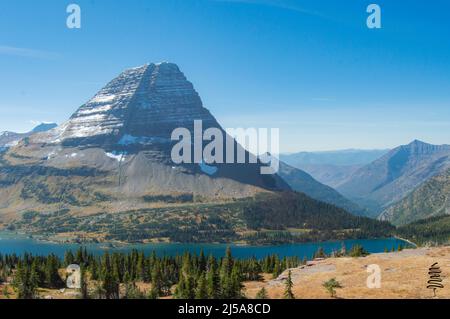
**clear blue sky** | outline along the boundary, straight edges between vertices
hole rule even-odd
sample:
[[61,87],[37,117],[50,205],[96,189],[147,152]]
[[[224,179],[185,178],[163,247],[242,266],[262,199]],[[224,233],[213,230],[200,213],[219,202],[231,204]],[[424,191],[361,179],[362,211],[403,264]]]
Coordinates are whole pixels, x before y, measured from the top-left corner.
[[[224,127],[280,127],[282,151],[323,150],[350,148],[385,148],[407,143],[416,138],[438,144],[450,142],[450,4],[447,0],[422,1],[390,0],[351,1],[255,0],[179,0],[115,1],[105,0],[27,0],[1,0],[0,5],[0,130],[27,131],[38,121],[63,121],[105,84],[124,69],[150,62],[169,61],[177,63],[199,92],[205,104]],[[382,30],[369,30],[366,26],[366,6],[375,2],[382,7]],[[66,6],[71,3],[80,4],[82,11],[82,30],[66,29]]]

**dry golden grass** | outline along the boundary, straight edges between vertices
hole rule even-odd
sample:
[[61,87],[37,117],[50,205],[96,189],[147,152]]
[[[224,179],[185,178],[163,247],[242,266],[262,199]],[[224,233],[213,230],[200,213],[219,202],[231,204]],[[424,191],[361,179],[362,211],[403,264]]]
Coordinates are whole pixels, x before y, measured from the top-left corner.
[[[293,291],[297,299],[331,298],[323,287],[323,283],[333,278],[340,282],[343,288],[337,290],[337,298],[358,299],[374,298],[379,299],[432,298],[433,292],[427,286],[429,267],[437,261],[442,271],[443,284],[445,288],[437,291],[438,298],[450,298],[450,247],[441,247],[439,248],[421,248],[392,253],[373,254],[363,258],[333,258],[312,262],[308,266],[292,269],[292,278],[294,285]],[[245,282],[246,295],[252,299],[261,288],[265,287],[270,298],[283,298],[285,283],[284,279],[287,275],[287,270],[277,279],[271,281],[270,276],[266,276],[263,282]],[[370,274],[367,271],[367,265],[376,264],[380,266],[382,272],[381,289],[368,289],[367,284],[367,279]]]

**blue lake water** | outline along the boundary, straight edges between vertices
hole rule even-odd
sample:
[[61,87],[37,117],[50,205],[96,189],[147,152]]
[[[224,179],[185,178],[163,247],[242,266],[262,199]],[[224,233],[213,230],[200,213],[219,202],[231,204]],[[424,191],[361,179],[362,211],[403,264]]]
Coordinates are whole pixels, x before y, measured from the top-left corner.
[[[251,257],[262,258],[268,255],[276,254],[281,257],[288,256],[297,256],[302,259],[305,257],[311,258],[316,251],[321,247],[328,253],[341,249],[343,242],[348,249],[357,244],[362,245],[368,252],[372,253],[383,252],[386,248],[390,250],[401,245],[406,248],[412,246],[401,240],[394,238],[381,239],[353,240],[330,242],[289,244],[276,246],[248,246],[217,244],[187,244],[175,243],[141,244],[133,244],[117,247],[110,247],[106,244],[87,244],[82,246],[87,248],[89,252],[96,254],[102,254],[107,251],[127,252],[135,248],[148,254],[155,251],[157,255],[161,256],[165,255],[170,256],[181,255],[185,252],[199,253],[202,249],[207,256],[211,254],[217,257],[222,257],[227,247],[231,247],[233,256],[240,258],[246,258]],[[0,254],[22,254],[26,252],[36,255],[47,255],[52,253],[58,256],[63,257],[66,250],[76,250],[81,246],[77,244],[59,244],[40,241],[11,233],[4,233],[0,232]]]

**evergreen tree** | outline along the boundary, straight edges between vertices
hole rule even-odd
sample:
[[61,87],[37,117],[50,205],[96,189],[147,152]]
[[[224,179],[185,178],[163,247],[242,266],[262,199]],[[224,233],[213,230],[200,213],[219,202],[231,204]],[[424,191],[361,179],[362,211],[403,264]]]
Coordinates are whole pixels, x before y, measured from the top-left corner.
[[323,286],[330,294],[332,298],[336,297],[336,289],[341,288],[342,288],[342,285],[334,278],[331,279],[323,284]]
[[272,274],[273,278],[277,278],[281,273],[281,271],[280,264],[278,260],[276,260],[273,268],[273,272]]
[[51,288],[57,288],[61,287],[62,283],[62,281],[59,275],[58,270],[58,260],[56,256],[52,254],[47,257],[47,259],[45,267],[45,281],[46,287]]
[[256,295],[256,299],[268,299],[267,291],[266,290],[264,286],[261,290],[260,289]]
[[365,250],[363,246],[357,244],[352,247],[349,253],[349,256],[352,257],[364,257],[370,254]]
[[97,260],[94,258],[93,258],[90,263],[90,269],[91,279],[94,280],[98,280],[99,278],[99,272]]
[[212,255],[209,259],[208,264],[208,269],[206,277],[206,281],[208,298],[212,299],[216,299],[220,297],[220,279],[217,270],[217,265],[214,257]]
[[316,252],[314,255],[314,259],[319,258],[326,258],[327,256],[323,248],[321,246]]
[[137,263],[137,280],[140,281],[145,281],[146,277],[145,258],[144,254],[142,251],[140,254],[139,252]]
[[107,299],[119,299],[119,283],[117,278],[110,272],[105,272],[103,280],[103,285],[102,287],[104,291],[106,300]]
[[206,275],[207,274],[203,273],[199,276],[195,293],[195,299],[208,299],[208,293],[207,286]]
[[25,262],[20,261],[17,265],[15,277],[14,282],[14,286],[17,291],[17,299],[34,299],[36,295],[36,287],[30,281],[30,276],[31,272],[29,268]]
[[152,294],[157,298],[161,296],[162,294],[162,290],[163,286],[161,272],[160,265],[158,261],[154,266],[154,269],[152,275]]
[[66,267],[72,264],[74,264],[74,261],[75,259],[71,250],[67,251],[66,250],[64,257],[64,263]]
[[243,289],[242,281],[241,272],[239,268],[239,265],[235,263],[232,270],[229,283],[230,285],[229,294],[229,298],[235,299],[239,299],[242,298],[242,287]]
[[88,286],[87,282],[86,273],[83,266],[80,269],[80,287],[81,299],[89,299],[88,290]]
[[284,296],[285,299],[295,299],[295,297],[292,291],[293,285],[291,273],[291,270],[289,270],[288,273],[288,277],[286,280]]

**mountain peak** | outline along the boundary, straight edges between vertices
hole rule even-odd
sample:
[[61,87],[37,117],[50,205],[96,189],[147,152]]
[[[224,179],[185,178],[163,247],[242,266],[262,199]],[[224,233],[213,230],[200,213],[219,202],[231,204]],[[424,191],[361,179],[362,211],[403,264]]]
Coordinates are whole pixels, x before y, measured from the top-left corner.
[[110,82],[91,99],[77,110],[70,119],[55,130],[52,139],[54,143],[61,143],[69,145],[116,145],[125,137],[130,141],[158,141],[169,140],[173,130],[178,127],[193,128],[194,120],[202,120],[204,127],[220,127],[215,119],[203,105],[199,95],[176,64],[167,62],[147,64],[126,70]]
[[411,143],[407,144],[411,146],[424,145],[432,145],[430,144],[417,139],[413,140]]
[[54,128],[58,126],[57,125],[56,123],[47,123],[43,122],[32,129],[31,133],[36,133],[49,131],[49,130]]
[[450,146],[448,145],[436,145],[427,143],[416,139],[416,140],[412,141],[410,144],[402,146],[399,148],[405,150],[413,154],[431,154],[443,151],[447,151],[450,150]]

